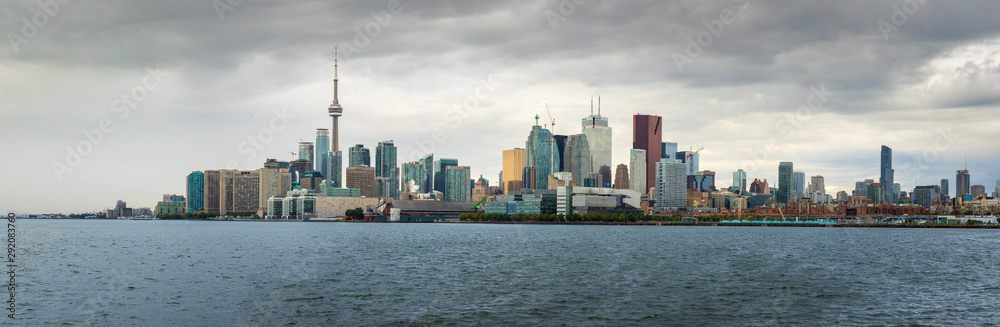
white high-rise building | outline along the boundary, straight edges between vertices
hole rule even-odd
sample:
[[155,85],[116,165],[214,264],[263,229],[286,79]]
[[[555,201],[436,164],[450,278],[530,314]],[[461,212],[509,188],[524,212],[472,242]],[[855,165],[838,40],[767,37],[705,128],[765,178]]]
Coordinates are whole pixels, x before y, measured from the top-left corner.
[[609,119],[600,115],[600,99],[599,98],[597,115],[593,114],[593,104],[592,102],[591,115],[582,119],[582,133],[586,135],[590,151],[592,157],[591,164],[591,173],[597,173],[602,166],[612,167],[612,160],[611,156],[612,150],[612,130],[609,126]]
[[686,207],[686,180],[687,178],[685,164],[678,160],[665,158],[656,163],[656,200],[655,207],[657,211],[675,211],[682,207]]
[[738,188],[740,194],[744,194],[744,193],[748,192],[747,185],[747,176],[746,172],[742,169],[738,169],[737,171],[733,172],[733,179],[732,186]]
[[646,194],[648,190],[646,183],[646,151],[642,149],[631,149],[630,154],[630,163],[629,172],[630,176],[629,181],[630,190],[631,189],[641,194]]

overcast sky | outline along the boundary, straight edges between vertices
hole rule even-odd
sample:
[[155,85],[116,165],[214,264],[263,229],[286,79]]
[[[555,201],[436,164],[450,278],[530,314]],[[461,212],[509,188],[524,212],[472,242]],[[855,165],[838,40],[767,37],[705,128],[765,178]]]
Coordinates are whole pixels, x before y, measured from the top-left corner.
[[123,199],[132,207],[154,206],[164,193],[185,194],[185,177],[190,171],[227,168],[256,169],[268,158],[290,160],[300,138],[314,142],[316,128],[330,128],[334,47],[340,45],[341,149],[360,143],[373,149],[378,141],[395,140],[402,164],[430,151],[438,158],[450,156],[496,184],[503,150],[523,146],[537,113],[548,123],[547,103],[558,134],[577,134],[594,96],[601,95],[603,112],[614,128],[613,163],[627,163],[631,140],[631,115],[639,113],[664,116],[664,140],[678,142],[682,150],[701,146],[701,169],[717,171],[719,187],[729,187],[732,171],[741,168],[776,185],[778,161],[791,161],[809,176],[824,175],[828,192],[853,188],[855,180],[878,179],[880,145],[893,147],[897,181],[906,189],[954,178],[966,155],[973,184],[983,184],[991,191],[999,178],[997,138],[1000,125],[1000,3],[993,1],[628,1],[401,1],[261,1],[56,1],[44,8],[34,1],[7,1],[0,5],[0,142],[3,209],[27,213],[96,211]]

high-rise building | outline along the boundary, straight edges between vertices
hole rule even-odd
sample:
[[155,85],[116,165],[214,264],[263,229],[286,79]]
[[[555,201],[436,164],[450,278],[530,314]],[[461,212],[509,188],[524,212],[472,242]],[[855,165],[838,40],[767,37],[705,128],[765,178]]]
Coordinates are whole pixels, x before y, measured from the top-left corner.
[[314,170],[315,161],[314,158],[314,146],[312,142],[299,142],[299,154],[298,159],[303,160],[307,160],[309,164],[306,171],[300,171],[300,174],[309,171]]
[[825,189],[825,184],[824,177],[820,175],[811,177],[810,188],[809,193],[813,193],[826,194]]
[[970,175],[967,169],[958,170],[956,174],[956,198],[961,198],[968,194],[971,194],[970,185]]
[[426,179],[426,170],[424,167],[422,162],[418,161],[413,161],[409,162],[402,163],[402,172],[401,191],[406,192],[427,193],[430,191],[423,189]]
[[458,160],[454,158],[442,158],[435,161],[434,164],[434,190],[444,193],[446,189],[445,180],[446,182],[446,171],[447,167],[454,166],[458,166]]
[[608,188],[612,188],[612,183],[611,168],[605,165],[600,167],[598,173],[601,177],[601,182],[598,187]]
[[536,188],[541,189],[546,189],[548,175],[552,174],[559,165],[561,158],[556,156],[557,149],[551,132],[548,130],[538,125],[539,116],[535,115],[536,125],[532,126],[532,129],[526,142],[525,166],[530,166],[535,167],[535,178],[534,183]]
[[661,158],[673,159],[684,160],[678,157],[678,144],[675,142],[661,142]]
[[346,171],[346,187],[350,189],[359,189],[362,197],[376,197],[375,184],[375,167],[359,166],[355,166],[353,167],[348,167]]
[[944,196],[948,196],[950,194],[949,187],[949,180],[947,179],[942,179],[941,182],[941,191]]
[[700,192],[707,192],[712,191],[715,187],[715,179],[716,175],[714,171],[706,170],[705,171],[693,172],[695,173],[686,176],[686,181],[687,189],[692,190],[696,190]]
[[445,190],[444,195],[445,201],[469,201],[471,196],[471,189],[470,179],[471,171],[468,166],[448,166],[445,170]]
[[561,158],[565,158],[565,154],[566,144],[568,139],[568,135],[553,135],[553,140],[556,152],[555,151],[554,156],[560,158],[560,160],[558,160],[557,167],[554,168],[553,172],[560,172],[567,171],[566,164]]
[[420,160],[426,170],[424,183],[422,187],[422,192],[427,193],[431,193],[434,189],[434,166],[433,153],[423,156]]
[[743,194],[748,191],[747,186],[747,176],[746,172],[742,169],[738,169],[737,171],[733,172],[733,179],[732,186],[739,190],[739,194]]
[[630,173],[629,184],[631,189],[643,195],[647,194],[648,190],[646,182],[647,182],[646,175],[646,169],[648,164],[646,158],[646,151],[642,149],[630,149]]
[[[320,171],[323,176],[329,178],[332,176],[329,174],[330,166],[329,162],[330,160],[329,156],[330,150],[329,130],[322,128],[318,128],[316,131],[316,139],[315,144],[316,150],[315,157],[316,161],[315,164],[316,170]],[[264,207],[266,209],[266,203]]]
[[583,185],[583,181],[589,174],[593,172],[592,166],[590,148],[587,135],[582,134],[570,135],[566,143],[563,160],[564,171],[572,173],[572,180],[578,185]]
[[337,188],[341,188],[342,184],[343,160],[342,151],[338,150],[329,152],[328,159],[328,171],[331,175],[326,178],[331,181],[332,187]]
[[933,201],[936,201],[936,187],[932,185],[933,186],[917,186],[914,190],[912,196],[912,201],[913,203],[924,207],[930,209]]
[[291,178],[291,174],[287,168],[280,168],[278,161],[275,159],[266,159],[264,167],[258,170],[259,182],[259,190],[257,212],[258,217],[264,217],[267,209],[267,200],[272,197],[277,196],[285,196],[287,192],[291,190],[292,185]]
[[700,166],[699,159],[700,153],[694,153],[691,151],[681,151],[676,153],[675,157],[686,165],[686,174],[691,175],[696,172],[700,170]]
[[793,162],[780,162],[779,165],[778,180],[779,178],[778,184],[777,203],[788,203],[793,200],[794,187],[793,186]]
[[505,179],[503,182],[504,194],[509,194],[514,191],[520,190],[522,182],[521,177],[525,162],[525,149],[519,148],[513,148],[515,149],[504,150],[502,154],[502,175]]
[[388,197],[398,199],[399,195],[399,172],[397,164],[397,149],[394,145],[393,140],[379,142],[376,149],[376,156],[375,171],[377,179],[382,181],[377,190],[377,196],[382,197]]
[[868,185],[867,193],[871,204],[882,204],[886,203],[886,199],[884,189],[882,183],[872,183]]
[[662,117],[653,115],[645,115],[637,114],[633,116],[633,149],[641,149],[646,151],[646,165],[645,170],[646,176],[644,186],[652,186],[656,185],[656,165],[662,157]]
[[624,164],[617,165],[615,173],[614,186],[615,189],[630,189],[629,184],[630,178],[629,173],[628,166]]
[[751,183],[749,191],[752,193],[761,194],[765,194],[770,195],[771,191],[766,179],[756,179]]
[[686,206],[686,196],[687,190],[686,185],[686,174],[684,164],[678,160],[661,158],[656,165],[656,197],[655,208],[659,211],[674,211]]
[[187,212],[192,213],[196,213],[204,208],[205,174],[200,171],[194,171],[187,176],[186,190],[187,204]]
[[792,177],[793,185],[792,183],[793,191],[794,192],[789,200],[796,201],[804,196],[806,190],[805,187],[805,173],[802,171],[793,171]]
[[894,170],[892,167],[892,149],[884,145],[881,148],[880,173],[879,183],[883,186],[885,199],[883,203],[895,204],[897,201],[898,193],[894,192],[892,185],[894,184]]
[[977,198],[982,196],[986,196],[986,190],[984,185],[972,185],[970,191],[973,198]]
[[309,167],[310,163],[307,159],[298,159],[292,161],[289,163],[291,167],[290,171],[292,175],[293,182],[298,183],[298,179],[307,172],[313,170]]
[[591,115],[582,119],[582,134],[586,136],[590,153],[592,157],[592,163],[591,172],[597,172],[603,166],[611,167],[612,147],[612,130],[609,126],[609,119],[600,115],[600,99],[598,105],[598,111],[596,115],[593,112],[593,102],[591,105]]
[[536,189],[535,185],[535,181],[534,179],[536,175],[535,167],[531,166],[526,166],[522,168],[521,180],[522,182],[521,189]]
[[349,148],[349,167],[362,166],[367,166],[371,167],[371,161],[370,150],[364,147],[362,143]]

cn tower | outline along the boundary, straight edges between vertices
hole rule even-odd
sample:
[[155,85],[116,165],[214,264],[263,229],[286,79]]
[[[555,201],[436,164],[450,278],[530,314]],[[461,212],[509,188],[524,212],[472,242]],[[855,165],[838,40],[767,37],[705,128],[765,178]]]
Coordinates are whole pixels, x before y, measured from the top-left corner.
[[334,87],[334,96],[332,104],[330,104],[328,111],[329,114],[332,118],[331,141],[332,147],[332,152],[336,152],[339,151],[339,136],[338,121],[343,111],[338,99],[338,79],[337,75],[338,71],[337,60],[337,51],[335,46],[335,66]]

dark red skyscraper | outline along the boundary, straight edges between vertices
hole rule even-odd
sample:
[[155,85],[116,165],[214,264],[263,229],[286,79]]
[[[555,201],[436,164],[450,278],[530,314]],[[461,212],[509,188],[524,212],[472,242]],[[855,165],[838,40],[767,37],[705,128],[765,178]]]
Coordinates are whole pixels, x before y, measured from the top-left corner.
[[645,115],[637,114],[633,116],[633,149],[642,149],[646,151],[646,183],[647,187],[655,187],[656,164],[662,157],[662,117],[653,115]]

